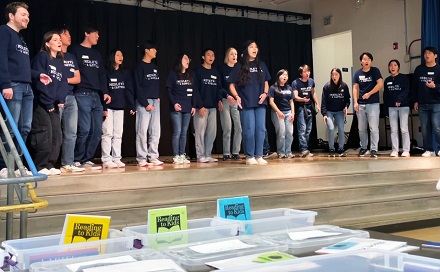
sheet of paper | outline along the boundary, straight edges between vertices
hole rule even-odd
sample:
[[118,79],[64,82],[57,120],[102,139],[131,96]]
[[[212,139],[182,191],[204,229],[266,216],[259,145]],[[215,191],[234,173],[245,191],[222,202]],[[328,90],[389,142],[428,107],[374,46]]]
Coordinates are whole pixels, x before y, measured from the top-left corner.
[[298,241],[314,238],[318,238],[322,237],[333,236],[341,235],[341,233],[337,232],[329,232],[318,230],[310,230],[312,231],[307,231],[289,232],[288,234],[290,238],[290,239]]
[[228,240],[230,241],[225,241],[219,242],[200,245],[188,247],[192,250],[199,253],[206,254],[215,253],[234,250],[256,247],[256,245],[251,245],[241,242],[243,241],[237,240]]
[[158,259],[156,260],[147,260],[127,263],[100,267],[84,269],[83,272],[119,272],[123,271],[138,272],[172,272],[170,271],[177,272],[184,272],[186,271],[179,267],[175,262],[170,259]]
[[74,263],[66,265],[67,268],[74,272],[78,271],[80,267],[87,267],[95,265],[103,264],[104,265],[116,264],[136,261],[137,260],[132,257],[127,255],[124,256],[116,257],[102,259],[91,261]]
[[[285,253],[270,251],[272,252],[264,252],[256,254],[249,255],[232,258],[216,261],[206,263],[208,266],[219,269],[233,268],[241,266],[249,265],[259,263],[255,261],[255,260],[262,256],[266,254],[274,253],[274,255],[277,254],[285,254]],[[294,255],[290,257],[294,258]]]

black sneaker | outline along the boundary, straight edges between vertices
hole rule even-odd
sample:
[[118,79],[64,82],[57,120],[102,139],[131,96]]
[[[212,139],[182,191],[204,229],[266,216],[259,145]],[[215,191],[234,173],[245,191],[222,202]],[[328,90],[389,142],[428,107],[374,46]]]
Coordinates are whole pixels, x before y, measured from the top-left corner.
[[223,155],[223,161],[226,161],[231,159],[230,155]]
[[370,154],[370,157],[375,158],[377,158],[378,157],[377,152],[378,151],[372,150]]
[[232,159],[235,160],[241,160],[241,157],[237,154],[232,154]]
[[329,155],[327,156],[331,157],[335,157],[335,150],[330,150],[329,153]]
[[271,152],[273,153],[268,152],[270,153],[267,153],[263,155],[263,159],[270,159],[277,158],[277,156],[278,156],[276,152]]
[[346,157],[347,155],[347,153],[343,150],[338,150],[339,157]]
[[364,157],[364,156],[369,154],[369,151],[366,149],[360,149],[359,153],[358,154],[359,157]]

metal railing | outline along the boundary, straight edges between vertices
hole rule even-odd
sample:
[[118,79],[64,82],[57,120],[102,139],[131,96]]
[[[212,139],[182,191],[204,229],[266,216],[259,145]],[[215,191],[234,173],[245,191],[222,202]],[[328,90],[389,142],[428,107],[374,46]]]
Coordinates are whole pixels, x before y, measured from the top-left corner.
[[[14,212],[20,212],[20,238],[27,238],[27,221],[29,212],[35,212],[39,209],[48,206],[48,201],[38,198],[34,190],[37,186],[37,182],[42,181],[47,179],[47,175],[39,174],[29,153],[18,129],[2,95],[0,95],[0,103],[6,118],[0,112],[0,127],[3,135],[0,144],[0,152],[5,162],[7,169],[7,178],[0,178],[0,185],[6,185],[7,189],[7,197],[5,206],[0,206],[0,214],[6,214],[6,240],[13,239],[13,220]],[[33,175],[28,175],[17,148],[11,135],[10,130],[12,130],[16,141]],[[19,204],[15,204],[15,195],[16,193]],[[14,172],[17,165],[19,173]],[[7,123],[9,124],[9,129]]]

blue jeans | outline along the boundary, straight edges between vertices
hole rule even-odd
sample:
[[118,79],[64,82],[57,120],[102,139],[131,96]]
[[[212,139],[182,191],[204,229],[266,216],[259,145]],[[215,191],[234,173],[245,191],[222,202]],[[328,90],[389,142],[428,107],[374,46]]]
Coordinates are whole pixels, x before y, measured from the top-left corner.
[[275,127],[276,137],[277,153],[280,155],[286,155],[292,153],[293,131],[293,122],[289,121],[292,114],[290,110],[288,111],[282,111],[284,115],[284,119],[280,119],[275,111],[271,109],[271,117],[274,127]]
[[266,113],[266,109],[265,105],[254,108],[243,109],[240,113],[241,119],[243,139],[243,145],[244,153],[248,158],[257,157],[262,157],[263,153],[263,144],[266,131],[265,121]]
[[78,111],[78,120],[77,137],[74,155],[75,162],[83,163],[92,160],[101,139],[102,131],[103,113],[103,109],[99,95],[96,93],[79,91],[74,94],[77,101]]
[[60,109],[60,115],[62,123],[63,139],[62,145],[61,164],[64,165],[72,165],[74,161],[74,153],[77,136],[78,113],[78,109],[77,102],[75,96],[71,95],[67,95],[65,101],[64,107]]
[[[9,110],[24,142],[26,143],[27,138],[31,129],[33,112],[33,101],[34,97],[32,89],[30,84],[24,83],[12,82],[11,87],[13,90],[13,95],[12,99],[5,100]],[[0,154],[0,169],[6,167],[5,163],[2,156]],[[19,153],[22,152],[16,140],[14,139],[14,142],[16,146]],[[13,138],[15,138],[11,128],[8,125],[9,132]],[[3,132],[1,136],[3,140],[4,138]],[[9,151],[8,145],[7,147],[6,151]]]
[[307,107],[301,106],[298,108],[297,121],[298,138],[299,142],[299,149],[301,152],[307,150],[308,150],[308,146],[309,138],[312,127],[312,114],[311,107]]
[[148,103],[154,107],[154,110],[148,111],[143,106],[136,102],[136,107],[137,111],[136,116],[136,141],[137,161],[145,161],[148,159],[157,159],[159,155],[158,147],[161,134],[160,115],[160,99],[147,99]]
[[173,129],[172,142],[173,152],[173,156],[185,154],[186,143],[187,139],[187,133],[191,117],[191,113],[171,112],[170,115]]
[[197,158],[206,157],[211,157],[212,150],[214,141],[216,136],[217,120],[216,114],[217,112],[216,108],[207,108],[204,118],[200,115],[200,111],[198,108],[194,117],[195,141]]
[[220,118],[223,134],[223,155],[231,155],[231,137],[232,125],[233,123],[234,130],[232,146],[232,154],[239,154],[241,148],[242,134],[242,129],[240,121],[240,114],[238,110],[237,104],[233,105],[230,105],[227,99],[223,99],[223,111],[220,111]]
[[379,118],[380,110],[379,103],[374,103],[372,104],[359,104],[359,110],[356,114],[358,119],[358,126],[361,148],[366,150],[368,147],[368,127],[370,131],[370,150],[378,151],[379,133]]
[[425,151],[429,151],[433,152],[434,151],[432,138],[433,134],[436,141],[440,145],[440,104],[419,104],[419,116],[421,124],[422,135],[423,139],[423,146]]
[[334,122],[335,120],[337,127],[338,125],[338,149],[340,150],[344,150],[345,140],[344,119],[344,113],[343,111],[333,112],[328,111],[327,114],[327,127],[329,131],[329,150],[334,150],[335,128]]
[[410,152],[410,139],[408,127],[408,119],[410,108],[408,107],[389,107],[389,115],[391,131],[392,150],[398,152],[399,150],[399,138],[398,133],[399,129],[398,125],[400,119],[400,127],[402,138],[402,143],[403,151]]

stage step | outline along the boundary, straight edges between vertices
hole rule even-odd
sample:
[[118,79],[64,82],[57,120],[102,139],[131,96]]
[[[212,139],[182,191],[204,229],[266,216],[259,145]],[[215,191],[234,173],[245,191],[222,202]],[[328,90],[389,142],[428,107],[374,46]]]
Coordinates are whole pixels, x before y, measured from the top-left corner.
[[[403,159],[338,158],[334,159],[314,157],[313,159],[273,160],[266,166],[249,166],[235,163],[199,164],[194,163],[188,168],[175,168],[171,165],[149,169],[133,167],[127,167],[123,173],[121,169],[100,171],[52,177],[38,185],[37,192],[39,196],[49,201],[49,207],[29,216],[28,235],[34,236],[61,232],[66,213],[86,213],[112,216],[112,228],[120,228],[130,225],[145,224],[148,209],[168,206],[187,205],[190,218],[211,217],[216,213],[216,199],[229,196],[246,195],[251,196],[251,205],[254,210],[284,207],[318,211],[317,223],[357,227],[361,228],[440,217],[440,193],[434,189],[440,174],[439,158],[414,157]],[[1,218],[0,229],[4,230],[4,217]],[[14,225],[18,228],[18,219]],[[4,235],[2,230],[0,241]]]

